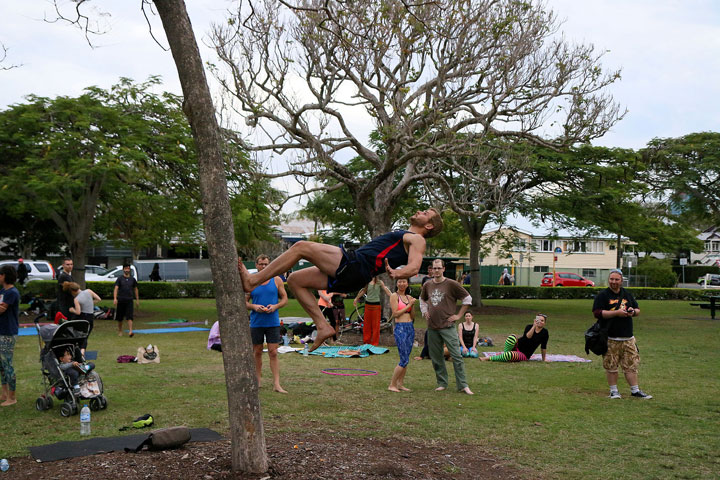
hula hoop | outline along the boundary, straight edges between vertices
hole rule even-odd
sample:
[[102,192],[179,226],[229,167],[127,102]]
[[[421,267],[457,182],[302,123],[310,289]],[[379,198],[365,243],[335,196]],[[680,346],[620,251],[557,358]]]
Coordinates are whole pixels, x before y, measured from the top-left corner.
[[[377,375],[378,373],[377,371],[367,370],[362,369],[344,368],[329,368],[321,370],[322,373],[330,375],[347,376],[368,376]],[[339,371],[363,372],[365,373],[339,373]]]

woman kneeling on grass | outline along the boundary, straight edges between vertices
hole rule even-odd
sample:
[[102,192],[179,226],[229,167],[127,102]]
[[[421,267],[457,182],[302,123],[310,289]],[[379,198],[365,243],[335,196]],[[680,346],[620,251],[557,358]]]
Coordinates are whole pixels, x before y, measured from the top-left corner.
[[464,316],[464,321],[458,325],[458,335],[460,342],[461,353],[463,357],[469,357],[478,358],[477,344],[479,337],[479,330],[478,325],[474,322],[472,313],[466,312]]
[[511,335],[506,340],[503,353],[489,357],[484,357],[480,358],[481,361],[514,362],[528,361],[538,346],[541,346],[542,361],[546,361],[546,352],[549,335],[548,331],[544,328],[547,320],[547,315],[543,314],[537,314],[533,323],[526,326],[523,335],[518,338],[515,334]]
[[408,283],[407,279],[398,279],[396,285],[396,292],[392,293],[390,297],[390,304],[392,312],[392,316],[395,320],[395,328],[394,335],[400,358],[399,364],[395,367],[388,390],[395,392],[406,391],[411,391],[403,385],[404,379],[409,361],[409,357],[413,347],[415,333],[413,322],[412,310],[416,299],[411,296],[407,293],[408,287]]

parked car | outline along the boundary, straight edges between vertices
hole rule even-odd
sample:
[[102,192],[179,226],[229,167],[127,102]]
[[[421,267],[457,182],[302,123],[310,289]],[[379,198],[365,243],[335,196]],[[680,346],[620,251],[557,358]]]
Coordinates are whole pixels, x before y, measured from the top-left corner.
[[[720,286],[720,274],[709,274],[709,277],[707,281],[707,285],[718,286]],[[697,283],[700,285],[704,285],[706,280],[706,276],[705,275],[698,277]]]
[[[593,281],[588,280],[577,274],[569,272],[555,272],[555,286],[567,286],[594,287],[595,285]],[[551,272],[545,274],[541,282],[542,287],[553,287],[553,273]]]
[[[46,261],[30,260],[24,259],[23,262],[28,268],[28,275],[27,282],[38,280],[52,280],[56,278],[54,269],[50,263]],[[0,261],[0,266],[5,265],[12,265],[17,271],[18,265],[18,260],[7,260],[5,261]]]
[[[115,282],[117,278],[123,275],[123,270],[122,266],[118,266],[101,275],[86,272],[85,278],[86,282],[92,281],[109,282]],[[138,278],[137,270],[134,265],[131,265],[131,276]]]
[[85,270],[86,274],[103,275],[107,274],[110,271],[106,268],[101,266],[95,265],[85,265]]

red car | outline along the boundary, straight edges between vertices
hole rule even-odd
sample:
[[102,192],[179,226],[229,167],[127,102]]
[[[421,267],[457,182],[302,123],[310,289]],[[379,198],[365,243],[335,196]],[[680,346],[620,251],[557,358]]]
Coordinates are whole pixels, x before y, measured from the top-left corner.
[[[568,286],[593,287],[595,286],[594,282],[586,279],[578,274],[567,272],[555,272],[555,286]],[[541,282],[541,287],[553,287],[553,273],[546,273]]]

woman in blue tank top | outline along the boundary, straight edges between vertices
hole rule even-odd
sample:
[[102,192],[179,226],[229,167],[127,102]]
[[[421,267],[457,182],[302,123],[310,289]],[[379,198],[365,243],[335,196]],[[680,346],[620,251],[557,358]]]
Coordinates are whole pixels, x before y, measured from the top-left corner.
[[[250,324],[251,336],[256,367],[256,374],[259,388],[261,383],[263,343],[267,343],[270,367],[273,377],[273,390],[280,393],[287,393],[280,385],[278,350],[281,339],[281,331],[278,309],[284,306],[287,302],[287,295],[283,283],[279,277],[275,276],[253,289],[250,293],[246,293],[246,305],[250,312]],[[256,268],[261,272],[269,263],[269,257],[260,254],[256,261]]]

